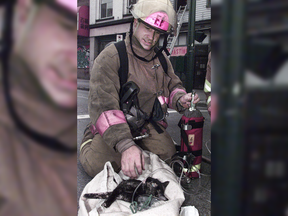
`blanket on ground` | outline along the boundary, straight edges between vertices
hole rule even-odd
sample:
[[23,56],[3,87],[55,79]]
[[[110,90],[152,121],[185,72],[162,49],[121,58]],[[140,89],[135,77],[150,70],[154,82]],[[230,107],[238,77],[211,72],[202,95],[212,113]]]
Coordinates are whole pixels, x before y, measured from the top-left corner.
[[122,180],[128,179],[120,172],[119,174],[114,171],[110,162],[106,162],[104,169],[91,180],[84,188],[79,200],[79,207],[78,216],[127,216],[125,215],[146,216],[158,215],[165,216],[178,216],[180,208],[185,199],[182,189],[178,182],[178,179],[171,168],[155,154],[144,151],[145,159],[145,169],[141,176],[138,177],[138,180],[143,180],[150,176],[159,179],[161,182],[170,181],[165,191],[165,196],[170,200],[166,201],[159,201],[153,204],[149,209],[140,211],[134,214],[132,212],[130,208],[130,203],[120,200],[116,200],[108,209],[101,207],[101,204],[105,201],[102,199],[86,199],[82,196],[86,193],[101,193],[113,191]]

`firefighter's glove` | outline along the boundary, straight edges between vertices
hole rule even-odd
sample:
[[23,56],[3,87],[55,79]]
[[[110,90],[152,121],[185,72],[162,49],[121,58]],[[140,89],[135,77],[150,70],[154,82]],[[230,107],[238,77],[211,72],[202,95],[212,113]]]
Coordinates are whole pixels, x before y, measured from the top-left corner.
[[[184,95],[178,100],[178,101],[182,107],[186,108],[186,109],[190,107],[191,106],[192,94],[193,93],[188,93]],[[193,103],[195,104],[199,102],[200,100],[200,99],[197,93],[196,93],[194,97],[194,99]]]
[[128,141],[129,140],[125,140],[120,142],[116,145],[117,150],[121,153],[121,169],[123,173],[123,174],[131,178],[136,178],[140,175],[142,174],[142,170],[144,170],[145,164],[145,162],[143,152],[132,140]]

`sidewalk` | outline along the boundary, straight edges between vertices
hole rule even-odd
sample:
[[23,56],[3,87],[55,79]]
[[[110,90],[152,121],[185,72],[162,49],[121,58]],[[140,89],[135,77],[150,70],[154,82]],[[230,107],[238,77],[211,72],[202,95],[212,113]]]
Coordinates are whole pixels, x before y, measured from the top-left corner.
[[77,79],[77,89],[81,90],[85,90],[89,91],[89,80],[81,79]]
[[[79,79],[77,79],[77,89],[82,90],[90,91],[89,90],[89,80]],[[206,104],[206,96],[204,92],[204,90],[200,90],[196,89],[195,91],[198,95],[200,98],[200,102],[199,100],[198,106],[204,106],[205,108]]]

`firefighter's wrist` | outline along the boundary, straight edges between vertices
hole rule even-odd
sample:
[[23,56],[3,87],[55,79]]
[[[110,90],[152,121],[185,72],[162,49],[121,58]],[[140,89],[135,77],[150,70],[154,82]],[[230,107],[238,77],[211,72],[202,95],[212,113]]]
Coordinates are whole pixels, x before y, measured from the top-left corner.
[[117,151],[122,154],[124,151],[133,146],[136,146],[135,142],[131,139],[124,139],[120,141],[115,145],[117,146],[115,146]]
[[177,101],[177,105],[183,108],[184,108],[184,107],[181,102],[180,99],[180,97]]
[[180,99],[178,99],[176,105],[177,111],[181,113],[185,111],[186,109],[182,104],[180,101]]

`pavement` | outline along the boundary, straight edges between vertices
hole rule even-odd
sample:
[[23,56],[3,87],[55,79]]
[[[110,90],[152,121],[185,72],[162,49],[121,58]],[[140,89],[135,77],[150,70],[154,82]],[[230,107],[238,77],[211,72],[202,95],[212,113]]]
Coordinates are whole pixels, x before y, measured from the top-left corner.
[[85,90],[89,91],[89,80],[81,79],[77,79],[77,89],[81,90]]
[[[197,179],[193,179],[189,184],[186,184],[185,191],[185,200],[182,206],[195,206],[198,211],[200,216],[210,216],[211,214],[211,164],[206,162],[201,162],[201,178]],[[202,113],[205,119],[203,130],[202,152],[202,156],[211,159],[211,139],[210,134],[211,132],[210,117],[207,110],[206,101],[206,97],[203,90],[195,90],[200,98],[200,102],[197,103],[197,107]],[[87,114],[88,112],[87,106],[88,98],[89,84],[89,80],[78,79],[78,97],[78,114]],[[168,109],[172,112],[167,116],[168,126],[167,131],[178,146],[181,142],[180,135],[180,131],[177,125],[181,115],[173,110]],[[79,199],[82,191],[85,186],[91,179],[85,172],[78,159],[77,166],[78,166],[77,179],[78,183],[77,190],[77,198]],[[82,119],[78,118],[78,122],[77,141],[79,147],[82,139],[83,133],[84,128],[89,121],[89,119]]]

